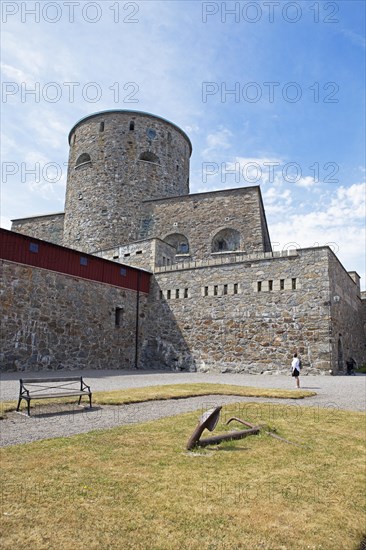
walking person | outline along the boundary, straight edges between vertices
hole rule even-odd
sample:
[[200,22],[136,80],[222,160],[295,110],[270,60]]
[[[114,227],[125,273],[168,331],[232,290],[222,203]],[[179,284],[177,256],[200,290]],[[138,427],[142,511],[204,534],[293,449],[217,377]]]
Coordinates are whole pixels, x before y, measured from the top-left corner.
[[291,364],[292,372],[292,377],[294,377],[296,381],[297,388],[300,388],[300,383],[299,379],[300,371],[300,361],[297,355],[297,353],[294,353],[293,359]]

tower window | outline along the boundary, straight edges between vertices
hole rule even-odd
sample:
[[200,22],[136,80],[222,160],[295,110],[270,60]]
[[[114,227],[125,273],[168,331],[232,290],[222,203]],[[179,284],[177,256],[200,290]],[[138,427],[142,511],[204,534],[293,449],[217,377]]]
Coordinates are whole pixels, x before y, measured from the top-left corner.
[[102,122],[100,122],[99,128],[99,132],[104,132],[104,130],[105,124],[103,120]]
[[162,290],[159,290],[159,299],[162,300],[163,298],[163,294]]
[[171,290],[167,290],[167,299],[170,300],[171,298]]
[[218,286],[216,285],[214,285],[214,296],[217,296],[218,294]]
[[129,125],[129,129],[130,131],[134,131],[135,127],[135,124],[132,120]]
[[233,292],[234,294],[238,294],[238,285],[236,282],[233,287]]
[[262,283],[263,282],[259,281],[257,283],[257,291],[260,292],[261,292],[262,288]]
[[268,290],[271,291],[273,290],[273,280],[269,280],[268,283]]
[[178,299],[179,299],[180,293],[179,289],[176,289],[175,294],[175,298]]
[[208,286],[205,286],[204,289],[204,296],[207,297],[208,295]]
[[90,155],[86,153],[82,153],[78,158],[75,165],[75,168],[77,168],[88,163],[91,163],[91,159]]
[[160,160],[158,156],[155,154],[149,151],[144,151],[146,152],[141,153],[139,157],[139,160],[156,164],[160,164]]
[[121,326],[123,318],[123,308],[119,307],[116,307],[115,310],[115,326],[117,327]]
[[188,298],[188,288],[185,288],[184,291],[184,298]]
[[296,278],[292,278],[292,290],[295,290],[296,288],[297,279]]
[[228,291],[228,285],[226,284],[224,284],[223,289],[223,295],[227,295]]
[[284,279],[280,279],[280,290],[284,290],[284,285],[285,281]]

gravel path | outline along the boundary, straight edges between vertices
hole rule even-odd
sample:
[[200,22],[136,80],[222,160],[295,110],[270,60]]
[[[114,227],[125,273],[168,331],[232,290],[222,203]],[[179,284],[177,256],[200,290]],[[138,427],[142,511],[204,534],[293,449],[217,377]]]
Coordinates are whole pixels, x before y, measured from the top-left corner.
[[[287,404],[289,413],[298,415],[302,406],[316,406],[329,409],[331,415],[337,409],[364,411],[366,402],[366,376],[345,377],[313,376],[301,376],[302,388],[317,391],[317,396],[300,400],[249,398],[234,396],[208,396],[166,401],[155,401],[119,406],[96,406],[92,409],[70,405],[52,405],[32,408],[31,417],[14,412],[8,414],[6,419],[0,421],[0,447],[57,437],[65,437],[94,430],[105,429],[120,425],[147,421],[197,410],[197,417],[204,410],[228,403],[241,403],[241,414],[247,402],[258,403],[256,414],[263,421],[273,419],[273,409],[269,403]],[[73,371],[70,375],[82,375],[94,392],[156,385],[201,382],[220,383],[268,388],[294,389],[294,381],[288,376],[229,374],[173,373],[146,372],[140,373],[108,371]],[[18,395],[20,373],[6,373],[1,375],[0,400],[16,400]],[[26,373],[24,377],[52,377],[51,373]],[[56,377],[67,373],[52,373]]]

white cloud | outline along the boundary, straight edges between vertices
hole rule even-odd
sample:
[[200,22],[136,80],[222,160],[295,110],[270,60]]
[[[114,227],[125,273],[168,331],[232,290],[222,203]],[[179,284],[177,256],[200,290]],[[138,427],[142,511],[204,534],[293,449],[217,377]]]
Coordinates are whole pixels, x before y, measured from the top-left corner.
[[222,150],[228,150],[231,146],[230,139],[233,134],[228,128],[221,127],[213,133],[208,134],[206,140],[207,148],[202,151],[201,156],[206,157],[215,154],[216,157],[219,152],[220,155]]
[[313,177],[309,176],[304,176],[306,177],[301,177],[296,183],[297,186],[305,188],[310,188],[314,186],[318,183]]

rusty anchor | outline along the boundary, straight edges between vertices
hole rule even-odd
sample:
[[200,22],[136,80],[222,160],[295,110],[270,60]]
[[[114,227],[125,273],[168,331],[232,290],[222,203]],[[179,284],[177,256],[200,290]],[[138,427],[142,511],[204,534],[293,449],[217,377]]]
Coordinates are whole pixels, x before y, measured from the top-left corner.
[[[227,441],[241,439],[251,435],[258,435],[263,427],[258,425],[253,424],[236,417],[232,417],[226,422],[227,426],[231,421],[236,421],[248,427],[248,429],[244,430],[228,432],[227,433],[202,439],[200,439],[203,432],[206,429],[212,432],[214,430],[218,423],[222,406],[219,406],[214,409],[211,409],[207,411],[200,417],[199,422],[188,441],[186,447],[187,450],[192,450],[194,447],[199,446],[203,447],[209,445],[221,443],[223,441]],[[301,447],[304,446],[285,439],[270,431],[264,430],[266,434],[283,442]]]

